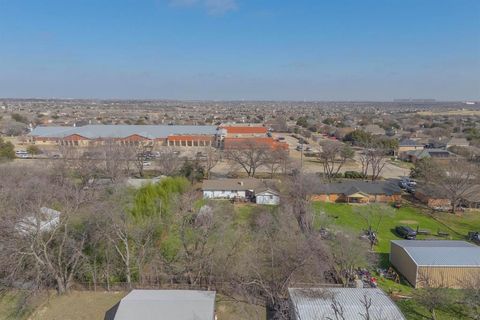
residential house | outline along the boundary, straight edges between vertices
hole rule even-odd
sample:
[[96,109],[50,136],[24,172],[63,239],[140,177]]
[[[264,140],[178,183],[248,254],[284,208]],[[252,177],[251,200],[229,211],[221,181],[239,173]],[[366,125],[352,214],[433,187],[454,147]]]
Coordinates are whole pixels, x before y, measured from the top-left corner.
[[399,145],[397,151],[399,158],[404,159],[407,152],[409,151],[420,150],[424,149],[424,145],[423,145],[415,140],[411,139],[404,139],[399,142]]
[[469,147],[470,144],[467,139],[463,138],[452,138],[447,142],[446,147],[447,148],[455,146],[460,147]]
[[431,208],[443,208],[447,209],[451,208],[451,201],[445,196],[445,192],[438,186],[433,184],[421,184],[416,187],[414,194],[415,198],[416,198],[426,205]]
[[[434,184],[420,184],[416,189],[414,194],[416,198],[431,208],[437,209],[438,208],[447,209],[451,209],[451,202],[446,191],[442,189],[438,186]],[[472,185],[471,187],[462,192],[460,202],[457,204],[466,209],[476,209],[480,208],[480,185]]]
[[280,200],[279,194],[276,190],[275,185],[278,182],[275,180],[249,178],[245,179],[226,179],[204,180],[202,185],[203,197],[206,199],[230,199],[254,202],[258,204],[270,204],[274,205],[279,204]]
[[388,180],[384,181],[377,181],[345,180],[341,182],[328,183],[319,185],[316,190],[313,191],[312,201],[333,202],[356,203],[360,203],[381,202],[385,203],[394,202],[401,200],[402,191],[398,185],[393,181]]
[[449,160],[456,155],[453,154],[453,153],[447,150],[443,149],[423,149],[421,150],[414,150],[408,151],[403,154],[405,154],[404,159],[413,163],[423,159],[430,159],[430,158],[438,160]]

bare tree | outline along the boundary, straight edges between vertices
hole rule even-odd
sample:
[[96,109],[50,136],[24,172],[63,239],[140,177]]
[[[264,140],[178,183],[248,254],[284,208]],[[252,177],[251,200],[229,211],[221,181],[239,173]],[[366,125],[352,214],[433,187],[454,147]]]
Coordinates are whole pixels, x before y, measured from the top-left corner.
[[325,178],[330,182],[337,176],[341,169],[348,159],[352,159],[354,154],[353,150],[347,145],[342,143],[328,141],[322,145],[322,150],[320,154],[319,158],[323,165],[323,170]]
[[331,254],[331,268],[333,271],[337,282],[347,286],[354,278],[355,274],[354,270],[359,267],[367,267],[372,263],[369,259],[368,247],[366,243],[360,241],[354,236],[344,232],[337,232],[330,242]]
[[256,172],[259,167],[263,166],[266,162],[266,158],[267,152],[271,150],[271,146],[267,145],[263,143],[259,143],[252,139],[248,139],[246,140],[231,146],[225,150],[225,154],[226,158],[243,168],[246,173],[249,177],[254,177]]
[[380,146],[374,146],[367,149],[366,152],[368,160],[367,160],[371,169],[372,173],[371,179],[373,181],[377,180],[380,176],[387,162],[387,157],[388,151],[384,148]]
[[293,175],[287,186],[287,191],[282,203],[282,207],[293,214],[302,232],[308,234],[313,231],[313,213],[310,200],[311,196],[316,190],[319,183],[318,179],[313,175],[307,175],[299,173]]
[[220,162],[221,158],[220,152],[216,149],[212,148],[207,148],[205,152],[205,157],[203,163],[203,165],[205,169],[205,176],[208,180],[210,177],[210,175],[213,168]]
[[367,232],[368,230],[368,237],[370,244],[370,249],[372,250],[377,241],[376,236],[378,233],[381,225],[385,217],[391,217],[395,214],[393,208],[389,206],[376,204],[372,204],[364,207],[357,207],[353,210],[364,220]]
[[126,163],[128,159],[128,154],[126,151],[126,147],[113,140],[106,140],[101,144],[97,147],[102,160],[103,160],[103,167],[104,175],[110,179],[114,182],[122,178],[127,170],[126,169]]
[[270,173],[270,177],[273,178],[275,173],[280,169],[283,169],[284,174],[285,173],[288,160],[288,153],[286,150],[280,149],[275,149],[270,152],[266,153],[265,161],[265,165],[269,168]]
[[364,178],[368,177],[368,175],[370,167],[370,158],[368,152],[364,151],[366,150],[361,150],[363,151],[359,152],[358,157],[359,160],[362,168],[361,171],[362,175]]
[[178,153],[173,148],[169,147],[162,148],[162,149],[157,157],[156,163],[159,167],[162,174],[164,175],[171,176],[178,172],[178,171],[182,165],[183,161],[179,158]]
[[450,200],[452,208],[452,213],[456,212],[458,207],[464,198],[474,194],[476,192],[473,186],[478,183],[480,172],[478,166],[462,159],[454,159],[445,164],[440,164],[440,170],[433,181],[434,184],[441,189],[444,196]]
[[[23,171],[21,178],[11,173],[0,172],[2,183],[5,187],[0,191],[3,214],[1,218],[2,229],[0,235],[2,244],[1,259],[2,263],[1,268],[12,282],[32,282],[38,287],[48,284],[50,280],[54,281],[58,294],[68,292],[83,260],[83,250],[87,237],[88,229],[75,227],[72,218],[78,215],[82,205],[91,200],[79,186],[68,179],[58,179],[50,175],[48,170],[41,172],[30,170],[27,175]],[[57,207],[58,211],[49,208]]]
[[248,243],[252,247],[242,251],[238,261],[232,269],[235,275],[231,281],[238,284],[244,294],[252,298],[265,300],[270,319],[289,319],[289,307],[286,299],[288,287],[296,280],[314,283],[323,282],[323,275],[326,266],[325,261],[328,256],[321,240],[315,236],[307,237],[300,231],[297,223],[290,213],[280,210],[274,214],[263,208],[263,212],[258,212],[253,227],[255,231],[253,241]]
[[134,256],[131,237],[132,230],[134,227],[132,223],[132,217],[127,210],[125,201],[126,197],[123,191],[119,191],[110,201],[105,201],[102,205],[98,207],[99,213],[102,214],[102,218],[97,221],[100,230],[106,230],[105,236],[111,244],[120,258],[122,263],[126,281],[129,287],[131,287],[132,279],[132,275],[134,264]]

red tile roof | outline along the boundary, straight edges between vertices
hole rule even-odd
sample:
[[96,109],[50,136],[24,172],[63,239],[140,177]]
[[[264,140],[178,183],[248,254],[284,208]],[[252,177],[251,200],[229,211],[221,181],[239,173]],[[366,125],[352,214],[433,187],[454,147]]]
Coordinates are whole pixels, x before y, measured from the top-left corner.
[[259,126],[224,126],[226,127],[221,127],[225,129],[226,129],[228,134],[266,134],[267,132],[267,128]]

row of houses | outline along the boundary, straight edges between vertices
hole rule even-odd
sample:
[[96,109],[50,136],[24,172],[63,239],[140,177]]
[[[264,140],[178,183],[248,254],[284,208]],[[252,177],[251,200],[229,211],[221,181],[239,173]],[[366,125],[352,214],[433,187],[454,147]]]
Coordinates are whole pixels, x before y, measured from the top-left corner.
[[108,141],[112,141],[124,145],[141,145],[179,147],[187,148],[200,147],[233,148],[252,142],[271,148],[280,148],[288,151],[288,144],[278,141],[269,136],[267,127],[257,126],[206,126],[184,125],[88,125],[79,127],[66,127],[42,126],[34,128],[28,136],[29,143],[46,146],[70,146],[83,147]]
[[448,150],[449,148],[454,147],[469,147],[469,142],[464,138],[452,138],[444,144],[440,145],[426,145],[421,143],[416,140],[410,139],[406,139],[399,142],[399,145],[397,150],[397,154],[400,159],[414,163],[420,160],[425,159],[448,160],[457,156]]
[[[311,190],[311,200],[332,203],[393,203],[401,201],[403,192],[395,180],[370,181],[356,180],[344,180],[339,182],[319,184]],[[279,190],[281,186],[278,180],[259,179],[250,178],[246,179],[228,179],[204,180],[202,188],[204,199],[229,199],[233,200],[254,202],[260,204],[280,204],[280,199]],[[451,200],[445,196],[445,192],[435,185],[429,185],[425,186],[420,186],[415,190],[414,195],[416,198],[431,208],[447,208],[451,207]],[[480,185],[475,185],[462,194],[462,201],[458,204],[464,208],[480,208]]]
[[[311,191],[314,194],[310,197],[314,201],[356,203],[369,203],[374,202],[389,203],[401,200],[402,191],[394,181],[377,181],[373,182],[369,181],[349,180],[340,182],[324,184],[319,184],[316,189]],[[276,180],[260,179],[249,178],[247,179],[229,179],[205,180],[202,185],[203,197],[206,199],[229,199],[249,201],[261,204],[279,204],[280,200],[279,190],[280,182]]]

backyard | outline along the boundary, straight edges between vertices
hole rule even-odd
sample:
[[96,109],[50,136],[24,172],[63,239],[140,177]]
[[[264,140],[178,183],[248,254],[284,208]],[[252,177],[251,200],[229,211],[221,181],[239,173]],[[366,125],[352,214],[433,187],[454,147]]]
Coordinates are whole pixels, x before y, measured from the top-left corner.
[[[443,212],[437,212],[433,214],[427,209],[410,206],[406,206],[399,209],[394,209],[394,215],[385,215],[382,219],[377,233],[378,243],[374,249],[380,256],[380,265],[384,268],[389,266],[388,257],[390,249],[390,240],[401,239],[394,231],[397,225],[407,225],[414,229],[430,230],[431,235],[419,235],[417,239],[442,239],[465,240],[468,231],[480,230],[480,212],[463,213],[459,215]],[[355,205],[314,202],[313,207],[317,214],[323,213],[327,218],[325,223],[325,218],[316,220],[316,228],[324,224],[345,228],[360,234],[367,226],[365,219],[358,213]],[[415,289],[403,280],[399,283],[386,279],[379,279],[378,283],[381,288],[392,296],[397,304],[408,319],[416,320],[429,319],[427,310],[413,298]],[[453,301],[457,302],[446,306],[437,312],[437,320],[458,319],[470,319],[462,313],[460,297],[458,290],[449,289]],[[439,231],[449,235],[441,237],[437,235]]]

